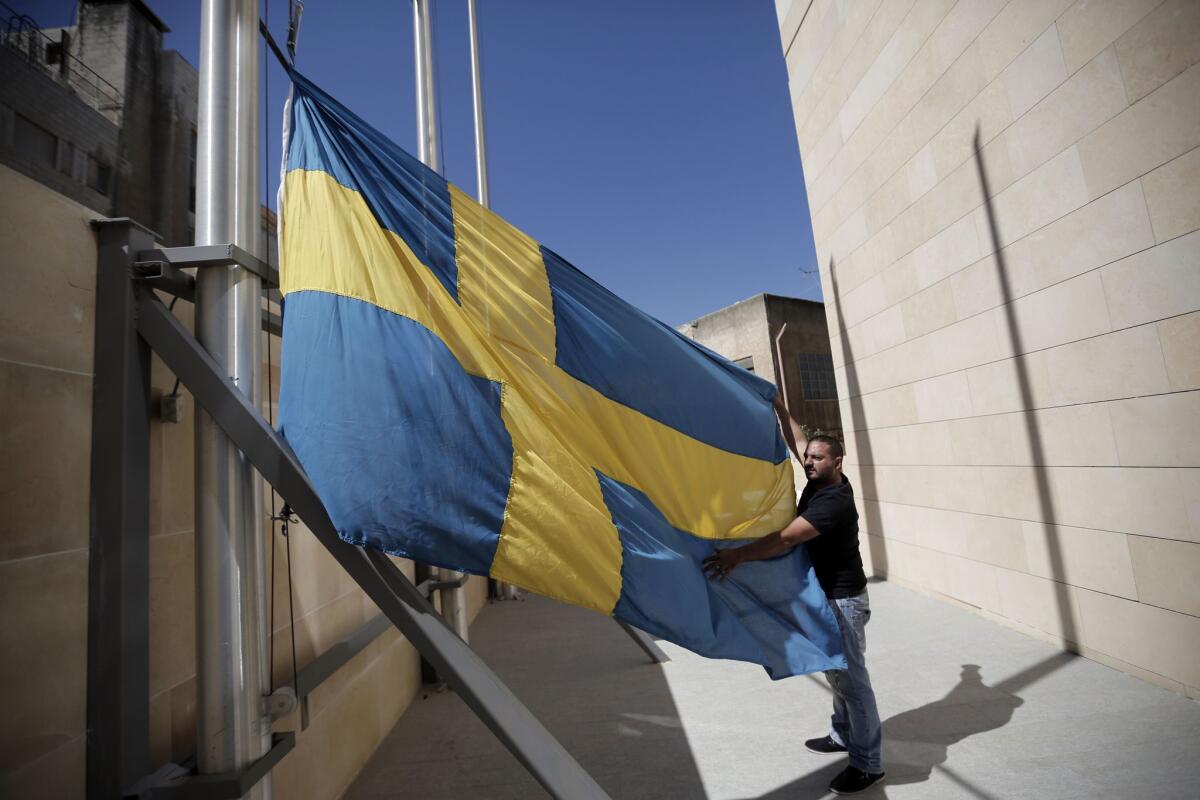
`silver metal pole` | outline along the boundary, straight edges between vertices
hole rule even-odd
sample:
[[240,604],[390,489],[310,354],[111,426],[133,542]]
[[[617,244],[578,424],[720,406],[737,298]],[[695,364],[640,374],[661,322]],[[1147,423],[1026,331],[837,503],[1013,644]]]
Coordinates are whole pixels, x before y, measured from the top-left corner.
[[[416,87],[418,142],[418,158],[432,169],[440,172],[440,165],[437,138],[436,92],[434,79],[433,30],[429,0],[413,0],[414,53],[416,72]],[[442,613],[447,622],[464,641],[468,641],[468,621],[466,591],[465,586],[443,591]],[[454,580],[462,577],[461,573],[444,569],[439,571],[442,580]]]
[[418,158],[436,172],[441,171],[437,140],[436,98],[433,69],[432,38],[432,24],[428,0],[413,0],[414,48],[416,75],[417,125],[418,133]]
[[[486,140],[483,105],[483,96],[478,34],[478,21],[476,0],[468,0],[468,14],[472,77],[476,166],[477,176],[477,196],[480,203],[485,209],[490,207],[487,163]],[[519,595],[517,587],[502,581],[497,581],[497,591],[500,599],[516,599]]]
[[[197,613],[197,758],[200,773],[217,773],[246,767],[269,750],[272,733],[263,698],[269,685],[266,619],[265,554],[262,520],[262,485],[256,471],[207,414],[196,409],[196,518],[195,522]],[[198,136],[196,244],[233,243],[254,254],[259,252],[259,44],[257,0],[202,0]],[[198,339],[252,402],[259,405],[261,280],[241,267],[199,269],[196,290],[196,331]],[[269,776],[255,786],[247,797],[264,800],[271,795]]]
[[468,0],[469,34],[471,55],[476,165],[477,175],[477,193],[480,204],[486,208],[490,207],[489,203],[487,161],[486,156],[486,137],[484,121],[481,71],[478,40],[476,0]]

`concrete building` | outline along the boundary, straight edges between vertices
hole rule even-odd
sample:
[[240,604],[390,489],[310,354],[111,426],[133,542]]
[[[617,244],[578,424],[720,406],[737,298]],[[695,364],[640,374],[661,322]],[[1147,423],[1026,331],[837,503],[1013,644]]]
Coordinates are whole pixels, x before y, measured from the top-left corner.
[[781,387],[781,394],[793,417],[809,430],[841,436],[842,425],[839,413],[824,307],[818,302],[761,293],[677,327],[686,336]]
[[975,609],[983,615],[1192,697],[1200,693],[1200,184],[1200,5],[1192,0],[1097,2],[1067,0],[776,0],[808,192],[848,450],[848,471],[859,487],[868,539],[863,552],[875,573]]
[[7,33],[0,37],[0,161],[103,215],[131,217],[159,233],[164,244],[173,246],[193,243],[198,89],[198,71],[174,50],[163,51],[164,22],[141,0],[84,0],[78,4],[76,26],[40,29],[35,20],[0,10],[0,19]]

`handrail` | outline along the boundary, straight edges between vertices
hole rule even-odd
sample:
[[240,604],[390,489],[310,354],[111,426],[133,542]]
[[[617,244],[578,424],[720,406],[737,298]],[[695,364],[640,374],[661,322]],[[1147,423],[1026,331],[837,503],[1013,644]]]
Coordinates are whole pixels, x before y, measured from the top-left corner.
[[[0,7],[9,14],[4,34],[0,39],[3,43],[20,52],[45,72],[53,74],[39,54],[35,53],[32,46],[39,36],[48,44],[61,44],[45,34],[36,21],[27,15],[19,12],[0,0]],[[109,95],[105,99],[115,110],[123,107],[123,92],[81,60],[64,49],[61,56],[89,73],[91,77],[86,83],[96,92]],[[13,41],[19,42],[23,39],[27,39],[29,44],[24,47],[14,46]],[[69,87],[74,85],[67,79],[65,83]]]

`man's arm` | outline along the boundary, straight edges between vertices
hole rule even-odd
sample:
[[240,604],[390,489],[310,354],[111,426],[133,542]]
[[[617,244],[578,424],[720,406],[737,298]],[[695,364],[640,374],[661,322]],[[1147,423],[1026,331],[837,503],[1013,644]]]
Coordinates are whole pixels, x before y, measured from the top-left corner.
[[804,430],[791,416],[783,402],[781,396],[777,393],[774,399],[773,405],[786,443],[797,460],[802,460],[802,453],[807,444],[807,440]]
[[732,570],[745,561],[764,560],[776,557],[789,551],[799,544],[806,542],[818,536],[820,532],[806,518],[797,516],[790,524],[780,531],[769,534],[740,547],[718,550],[703,561],[704,572],[711,578],[724,579]]

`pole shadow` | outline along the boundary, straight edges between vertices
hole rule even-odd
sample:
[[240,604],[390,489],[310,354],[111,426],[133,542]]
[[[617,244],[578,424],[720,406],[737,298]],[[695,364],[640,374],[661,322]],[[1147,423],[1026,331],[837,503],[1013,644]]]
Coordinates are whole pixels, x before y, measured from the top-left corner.
[[[886,578],[888,573],[888,559],[878,500],[878,488],[875,474],[874,455],[853,352],[844,320],[838,276],[835,260],[831,256],[829,266],[833,300],[839,332],[840,346],[846,378],[847,403],[850,411],[849,430],[854,433],[854,455],[858,465],[861,485],[857,490],[861,501],[861,511],[866,522],[867,541],[871,564],[871,572],[877,577]],[[868,500],[876,501],[874,505],[868,504]]]
[[[1064,651],[1050,656],[993,685],[985,684],[979,666],[964,663],[959,682],[941,699],[884,720],[884,760],[888,781],[865,793],[863,797],[887,797],[887,785],[905,785],[927,781],[935,768],[965,792],[981,800],[991,800],[992,796],[948,766],[950,747],[971,736],[994,730],[1008,723],[1024,701],[1017,693],[1074,661],[1074,654]],[[1079,646],[1074,603],[1066,579],[1065,561],[1058,531],[1058,514],[1047,470],[1046,447],[1028,366],[1024,357],[1026,343],[1017,318],[1007,256],[1002,247],[1000,229],[977,126],[973,142],[976,163],[1011,350],[1013,378],[1017,386],[1042,523],[1063,647],[1067,649]],[[844,327],[837,273],[831,258],[830,272],[846,373],[852,429],[856,434],[864,497],[877,498],[877,483],[872,472],[873,454],[851,348]],[[828,783],[844,765],[844,760],[838,759],[758,798],[762,800],[826,797]],[[886,553],[882,536],[869,536],[873,562],[884,565],[882,572],[886,575]],[[882,534],[877,515],[868,514],[868,530]]]
[[[525,601],[488,604],[471,630],[471,644],[498,676],[613,799],[635,795],[648,786],[666,787],[667,796],[703,798],[706,791],[662,665],[653,663],[609,617],[530,594]],[[548,794],[453,691],[418,694],[343,795],[348,800],[370,800],[408,796],[432,800],[456,800],[463,797],[540,798]]]
[[1048,466],[1041,424],[1036,413],[1037,407],[1027,361],[1023,356],[1026,352],[1026,345],[1016,312],[1007,257],[1001,242],[999,224],[990,183],[982,154],[981,134],[977,125],[973,140],[974,159],[977,166],[998,281],[1001,290],[1006,326],[1013,356],[1010,360],[1020,395],[1022,413],[1031,455],[1031,462],[1041,514],[1040,521],[1044,524],[1051,577],[1054,589],[1062,638],[1069,646],[1078,643],[1074,606],[1068,586],[1061,542],[1057,531],[1058,515],[1047,470]]

